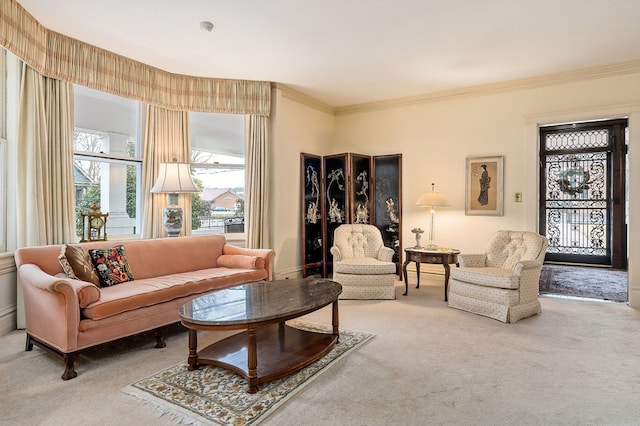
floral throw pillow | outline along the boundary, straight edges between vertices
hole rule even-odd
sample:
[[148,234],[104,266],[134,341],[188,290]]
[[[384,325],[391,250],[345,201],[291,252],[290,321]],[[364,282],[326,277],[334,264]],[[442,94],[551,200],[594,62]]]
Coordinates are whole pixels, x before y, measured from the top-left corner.
[[100,280],[101,286],[106,287],[115,285],[121,283],[134,280],[133,274],[131,272],[127,262],[124,246],[120,245],[112,248],[96,249],[92,249],[88,250],[94,266],[97,271]]

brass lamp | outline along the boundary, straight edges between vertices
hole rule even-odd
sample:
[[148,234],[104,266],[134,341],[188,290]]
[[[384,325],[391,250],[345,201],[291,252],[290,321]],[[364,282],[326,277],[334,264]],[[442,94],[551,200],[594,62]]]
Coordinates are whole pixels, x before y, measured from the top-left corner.
[[155,184],[151,190],[152,193],[168,193],[168,206],[163,209],[163,224],[169,237],[176,237],[180,235],[184,217],[183,209],[178,204],[178,194],[199,192],[191,177],[190,163],[180,163],[174,158],[172,163],[160,163],[159,173]]
[[445,196],[440,192],[435,190],[435,184],[433,183],[430,191],[423,192],[416,203],[417,206],[430,208],[430,217],[429,240],[427,245],[425,248],[429,250],[434,250],[438,249],[438,245],[434,241],[434,227],[435,207],[442,207],[449,206],[449,203]]

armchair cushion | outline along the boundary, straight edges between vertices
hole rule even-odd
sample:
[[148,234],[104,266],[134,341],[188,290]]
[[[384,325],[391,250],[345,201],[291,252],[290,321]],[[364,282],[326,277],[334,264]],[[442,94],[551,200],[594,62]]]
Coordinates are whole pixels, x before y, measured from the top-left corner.
[[519,288],[520,278],[511,271],[507,269],[486,267],[475,268],[465,267],[464,269],[460,268],[451,269],[451,276],[460,281],[483,286],[490,287],[513,289]]
[[349,258],[343,258],[341,261],[334,264],[334,272],[349,274],[365,275],[395,274],[396,270],[395,264],[390,262],[383,262],[374,258],[362,257],[353,257]]

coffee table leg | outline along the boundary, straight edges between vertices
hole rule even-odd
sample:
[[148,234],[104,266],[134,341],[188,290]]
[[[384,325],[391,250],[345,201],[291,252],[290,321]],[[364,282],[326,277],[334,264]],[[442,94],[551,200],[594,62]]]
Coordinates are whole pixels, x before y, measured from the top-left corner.
[[256,331],[256,328],[249,328],[248,331],[248,393],[256,393],[258,390],[257,363]]
[[197,331],[194,329],[189,329],[189,345],[188,366],[188,370],[191,371],[198,369],[197,358]]

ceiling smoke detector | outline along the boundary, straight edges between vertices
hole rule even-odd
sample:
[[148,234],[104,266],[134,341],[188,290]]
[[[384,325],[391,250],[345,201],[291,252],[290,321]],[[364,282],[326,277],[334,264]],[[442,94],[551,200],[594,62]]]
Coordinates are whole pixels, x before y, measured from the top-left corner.
[[208,21],[201,21],[200,24],[200,28],[204,31],[210,32],[212,31],[214,27],[213,23],[212,23]]

